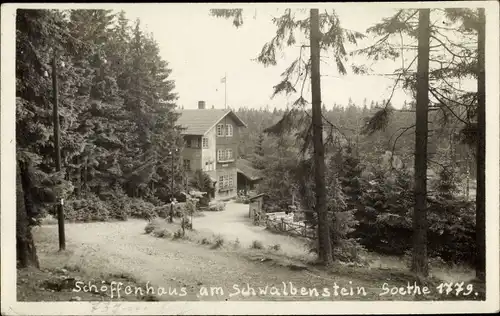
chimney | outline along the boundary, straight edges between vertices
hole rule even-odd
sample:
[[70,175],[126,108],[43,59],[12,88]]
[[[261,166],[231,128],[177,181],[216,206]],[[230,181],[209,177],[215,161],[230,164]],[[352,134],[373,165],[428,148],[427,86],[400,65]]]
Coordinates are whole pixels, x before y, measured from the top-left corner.
[[205,109],[205,101],[198,101],[198,109]]

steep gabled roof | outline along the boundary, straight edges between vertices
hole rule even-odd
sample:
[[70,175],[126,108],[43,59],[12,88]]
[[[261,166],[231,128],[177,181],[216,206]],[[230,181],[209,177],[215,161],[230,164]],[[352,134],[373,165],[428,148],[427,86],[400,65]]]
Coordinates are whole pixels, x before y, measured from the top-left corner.
[[251,162],[245,159],[237,159],[236,164],[237,172],[239,172],[252,181],[258,180],[263,178],[262,172],[260,170],[256,169],[253,167]]
[[186,129],[182,131],[182,134],[187,135],[204,135],[213,127],[223,119],[224,117],[229,116],[236,122],[238,126],[246,127],[246,125],[232,110],[214,109],[189,109],[185,110],[181,110],[180,113],[181,115],[176,123]]

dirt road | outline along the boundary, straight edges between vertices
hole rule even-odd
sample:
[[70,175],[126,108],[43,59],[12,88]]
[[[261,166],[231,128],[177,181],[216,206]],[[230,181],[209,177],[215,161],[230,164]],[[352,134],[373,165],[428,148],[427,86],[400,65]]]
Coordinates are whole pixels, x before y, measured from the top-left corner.
[[276,245],[280,245],[282,252],[292,257],[306,257],[311,256],[309,251],[310,247],[307,245],[307,241],[297,238],[289,236],[271,233],[261,226],[255,226],[248,217],[249,205],[231,202],[226,203],[226,210],[221,212],[206,212],[204,217],[195,218],[193,222],[193,227],[200,232],[211,233],[215,233],[224,236],[226,240],[231,241],[238,239],[243,247],[249,247],[253,241],[259,241],[266,247]]

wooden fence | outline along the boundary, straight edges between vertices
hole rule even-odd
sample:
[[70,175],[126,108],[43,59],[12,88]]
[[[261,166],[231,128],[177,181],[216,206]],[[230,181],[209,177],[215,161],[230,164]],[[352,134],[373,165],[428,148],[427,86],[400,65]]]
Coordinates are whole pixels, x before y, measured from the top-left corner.
[[295,222],[285,221],[283,218],[279,219],[273,219],[267,218],[265,222],[265,226],[271,231],[278,233],[290,235],[303,237],[305,238],[316,239],[316,235],[317,233],[315,228],[309,227],[303,222]]
[[316,239],[317,233],[316,229],[312,227],[307,225],[304,221],[294,222],[289,220],[285,220],[285,218],[279,216],[284,214],[284,212],[272,213],[267,213],[261,210],[254,208],[250,208],[249,217],[253,219],[253,224],[257,226],[266,226],[267,229],[273,232],[287,235],[304,237],[305,238]]

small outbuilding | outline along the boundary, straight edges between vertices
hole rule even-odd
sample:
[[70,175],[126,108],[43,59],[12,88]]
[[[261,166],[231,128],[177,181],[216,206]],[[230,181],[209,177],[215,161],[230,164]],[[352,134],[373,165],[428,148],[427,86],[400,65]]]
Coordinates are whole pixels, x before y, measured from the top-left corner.
[[255,186],[262,180],[263,176],[261,171],[253,167],[251,162],[245,159],[239,159],[236,161],[237,175],[237,186],[238,192],[243,191],[246,195],[250,190],[255,190]]
[[262,219],[263,219],[266,213],[266,202],[268,201],[269,197],[266,193],[262,193],[255,196],[249,198],[250,203],[249,208],[249,218],[253,218],[254,222],[258,222]]

